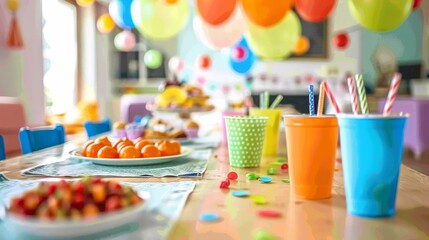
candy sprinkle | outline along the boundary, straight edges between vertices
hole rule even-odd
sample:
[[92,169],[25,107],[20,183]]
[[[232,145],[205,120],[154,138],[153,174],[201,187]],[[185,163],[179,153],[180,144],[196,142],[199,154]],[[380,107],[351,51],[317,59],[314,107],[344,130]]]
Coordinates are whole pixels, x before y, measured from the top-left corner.
[[271,162],[270,165],[273,166],[280,166],[283,164],[280,162]]
[[252,201],[256,204],[261,205],[266,204],[266,201],[264,197],[262,196],[257,196],[255,195],[250,197]]
[[230,186],[229,182],[225,181],[221,181],[219,188],[224,189],[225,189],[229,188],[229,184]]
[[275,240],[276,238],[267,231],[265,230],[258,230],[254,235],[254,239],[257,240]]
[[288,170],[288,165],[289,164],[285,163],[281,165],[281,169],[284,170]]
[[232,194],[233,196],[238,197],[246,197],[250,194],[249,193],[248,191],[233,191]]
[[238,174],[236,172],[232,171],[233,172],[229,172],[227,176],[227,178],[231,180],[235,180],[238,179]]
[[270,168],[267,170],[267,174],[269,175],[273,175],[276,174],[277,170],[274,168]]
[[272,210],[262,210],[258,212],[258,214],[260,217],[269,218],[277,218],[282,216],[282,213],[278,211]]
[[271,177],[260,177],[259,180],[260,181],[263,183],[269,183],[273,180],[272,179]]
[[277,157],[277,162],[282,163],[287,162],[287,159],[284,157],[279,157],[278,159]]
[[288,179],[282,179],[281,181],[285,183],[290,183],[290,180]]
[[220,218],[218,214],[214,213],[204,213],[202,214],[201,214],[199,219],[201,220],[199,221],[208,222],[215,222],[220,220]]
[[247,173],[246,176],[247,179],[250,180],[255,180],[259,177],[254,173]]

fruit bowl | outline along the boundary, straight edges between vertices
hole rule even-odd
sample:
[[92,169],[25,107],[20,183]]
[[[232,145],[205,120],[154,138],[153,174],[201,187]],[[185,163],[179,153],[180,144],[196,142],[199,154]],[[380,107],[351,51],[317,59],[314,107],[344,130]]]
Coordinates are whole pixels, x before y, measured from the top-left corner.
[[[54,215],[48,215],[44,216],[43,211],[41,206],[38,206],[36,211],[32,212],[37,215],[29,215],[28,209],[25,208],[32,205],[28,200],[35,190],[31,190],[24,193],[22,196],[14,198],[6,209],[5,223],[16,229],[31,235],[54,238],[73,237],[83,236],[97,233],[116,228],[134,222],[144,218],[144,212],[146,205],[146,201],[150,198],[149,193],[145,192],[136,193],[132,190],[133,194],[137,194],[140,200],[134,202],[129,205],[119,208],[115,207],[113,201],[109,201],[114,195],[106,194],[106,206],[104,211],[94,214],[94,210],[88,211],[86,206],[95,203],[91,203],[95,198],[91,200],[85,199],[84,205],[81,215],[73,214],[73,210],[77,209],[73,204],[69,205],[71,214],[69,217],[64,214],[59,214],[60,210],[65,208],[64,201],[60,201],[62,205],[56,209]],[[17,212],[13,209],[16,200],[21,198],[24,199],[24,212]],[[50,200],[52,196],[59,196],[58,192],[54,192],[53,195],[48,197],[49,204],[47,208],[55,207],[53,201]],[[126,189],[132,189],[129,187],[120,185]],[[101,186],[98,183],[93,186]],[[67,195],[63,193],[63,197]],[[125,195],[121,199],[125,199]],[[65,182],[63,179],[61,182]]]

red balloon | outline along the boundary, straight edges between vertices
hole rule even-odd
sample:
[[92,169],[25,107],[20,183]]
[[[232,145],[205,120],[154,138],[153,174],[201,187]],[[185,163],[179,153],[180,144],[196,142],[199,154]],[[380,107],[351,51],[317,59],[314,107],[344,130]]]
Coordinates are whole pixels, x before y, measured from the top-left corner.
[[333,43],[337,48],[342,49],[346,48],[347,47],[349,42],[349,38],[347,33],[341,32],[342,33],[338,33],[333,39]]
[[413,9],[415,9],[419,7],[420,7],[420,6],[422,2],[422,0],[414,0],[413,5]]
[[202,55],[198,58],[198,66],[202,69],[206,70],[210,68],[211,64],[211,58],[207,55],[204,54]]
[[239,61],[243,60],[246,54],[246,50],[243,47],[239,46],[235,48],[234,48],[232,52],[232,58],[237,61]]
[[198,11],[202,19],[206,22],[212,25],[218,25],[224,22],[231,16],[235,9],[237,0],[196,0],[196,6]]
[[305,20],[311,22],[318,22],[323,20],[327,18],[327,17],[333,9],[336,3],[336,0],[296,0],[295,5],[295,7],[299,15]]

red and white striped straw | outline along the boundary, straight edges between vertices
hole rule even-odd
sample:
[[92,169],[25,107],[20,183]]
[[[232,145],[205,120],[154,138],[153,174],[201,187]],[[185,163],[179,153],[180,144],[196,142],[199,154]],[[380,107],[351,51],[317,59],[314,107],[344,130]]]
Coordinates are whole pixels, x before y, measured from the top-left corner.
[[400,84],[401,78],[401,74],[399,73],[395,73],[392,80],[389,91],[388,95],[387,100],[384,107],[383,115],[389,115],[392,109]]
[[323,81],[322,84],[324,85],[326,93],[337,114],[341,112],[336,100],[327,82],[325,81]]
[[359,106],[356,91],[354,79],[351,77],[350,76],[347,80],[348,82],[348,86],[351,98],[353,113],[356,115],[358,115],[359,111]]

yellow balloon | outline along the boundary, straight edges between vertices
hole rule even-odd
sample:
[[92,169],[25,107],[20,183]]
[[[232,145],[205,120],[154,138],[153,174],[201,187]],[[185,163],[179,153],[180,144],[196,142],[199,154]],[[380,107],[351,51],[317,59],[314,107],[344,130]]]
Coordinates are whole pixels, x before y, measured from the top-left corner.
[[7,3],[7,8],[12,11],[14,11],[18,10],[19,6],[19,1],[17,0],[8,0]]
[[131,9],[133,22],[141,34],[149,38],[160,40],[171,38],[181,31],[185,25],[187,21],[189,13],[189,6],[188,0],[179,0],[173,4],[170,4],[165,1],[157,0],[135,0],[132,5]]
[[98,30],[102,33],[109,33],[115,28],[115,24],[113,19],[112,18],[109,14],[104,14],[100,16],[97,21],[97,26]]
[[89,6],[94,3],[95,0],[76,0],[76,3],[80,6],[84,7]]
[[403,23],[411,12],[414,0],[374,0],[370,1],[366,0],[349,0],[349,7],[352,14],[357,21],[364,27],[370,30],[381,32],[389,31],[394,29]]
[[281,21],[275,25],[267,28],[256,25],[250,22],[248,32],[245,33],[250,47],[256,55],[260,56],[261,58],[273,60],[279,60],[290,55],[294,49],[298,40],[301,35],[301,24],[297,16],[293,11],[289,11]]

